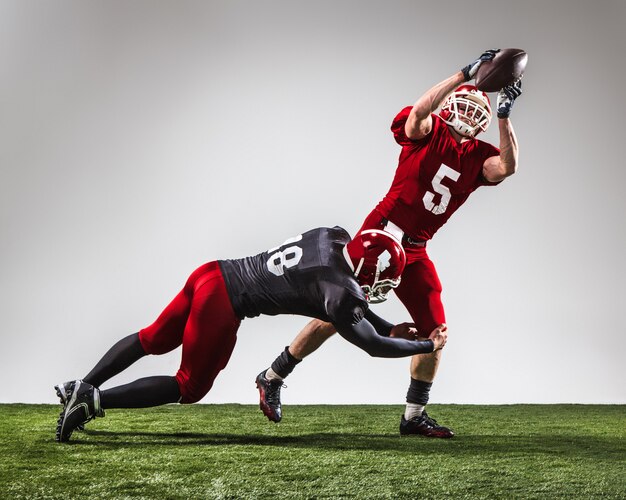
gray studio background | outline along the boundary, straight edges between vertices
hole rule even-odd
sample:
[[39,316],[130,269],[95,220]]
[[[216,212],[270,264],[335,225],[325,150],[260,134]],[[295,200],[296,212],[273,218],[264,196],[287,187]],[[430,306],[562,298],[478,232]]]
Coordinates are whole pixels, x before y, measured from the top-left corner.
[[[479,189],[428,246],[443,281],[450,336],[431,401],[457,403],[626,403],[623,312],[625,305],[625,167],[623,156],[625,15],[624,1],[336,2],[188,2],[1,1],[0,6],[0,402],[55,402],[53,384],[84,375],[114,342],[152,322],[196,267],[204,261],[255,254],[311,227],[340,224],[353,233],[389,187],[400,151],[388,129],[395,114],[431,87],[491,47],[522,47],[530,53],[523,94],[511,114],[521,146],[519,173],[495,189]],[[408,360],[376,360],[336,336],[300,366],[289,379],[284,403],[403,403],[408,383]],[[204,402],[256,403],[255,375],[272,361],[307,320],[290,316],[243,321],[234,355]],[[115,384],[154,374],[173,374],[178,366],[179,350],[165,356],[145,359],[114,380]],[[395,297],[376,310],[399,323],[409,318]],[[485,140],[498,142],[495,120]]]

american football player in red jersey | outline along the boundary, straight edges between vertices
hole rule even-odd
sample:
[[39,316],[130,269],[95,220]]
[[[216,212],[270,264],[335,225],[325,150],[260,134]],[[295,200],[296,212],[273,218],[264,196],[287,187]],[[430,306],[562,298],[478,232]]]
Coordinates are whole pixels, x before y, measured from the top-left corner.
[[[442,287],[435,267],[426,250],[427,243],[437,231],[478,187],[496,185],[516,171],[518,164],[518,143],[509,117],[514,101],[522,93],[520,80],[501,90],[497,97],[497,113],[500,138],[499,149],[475,137],[486,130],[492,118],[490,101],[485,93],[466,83],[473,79],[482,63],[493,59],[498,50],[488,50],[472,63],[427,91],[415,104],[400,111],[393,121],[391,128],[396,142],[402,147],[395,176],[389,191],[365,220],[361,229],[382,229],[395,234],[402,241],[407,257],[407,264],[395,292],[410,314],[419,336],[424,336],[438,325],[445,323],[444,308],[441,299]],[[283,380],[303,358],[317,349],[335,330],[331,324],[313,319],[299,334],[269,368],[258,375],[256,382],[261,394],[261,407],[268,418],[276,422],[282,418],[280,391]],[[412,356],[406,409],[401,418],[400,431],[402,435],[418,434],[430,437],[449,438],[455,434],[450,429],[439,424],[424,411],[441,357],[441,351]],[[414,326],[405,324],[406,329]],[[441,106],[439,114],[434,113]]]

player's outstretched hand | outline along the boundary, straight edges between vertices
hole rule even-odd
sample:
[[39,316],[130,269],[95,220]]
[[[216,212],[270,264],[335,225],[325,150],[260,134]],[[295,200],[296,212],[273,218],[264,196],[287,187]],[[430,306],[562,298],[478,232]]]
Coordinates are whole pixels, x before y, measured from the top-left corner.
[[441,324],[434,329],[428,338],[433,340],[434,346],[434,351],[441,349],[446,345],[448,335],[446,334],[447,328],[447,324]]
[[418,337],[418,332],[416,328],[414,323],[401,323],[396,325],[392,328],[389,336],[395,338],[401,338],[409,340],[416,340]]
[[515,101],[522,93],[521,80],[517,80],[516,82],[503,88],[497,95],[497,114],[498,118],[508,118],[510,115],[511,109]]
[[500,50],[501,49],[491,49],[486,51],[482,53],[480,57],[462,69],[463,74],[466,81],[472,80],[475,76],[479,68],[483,63],[487,61],[491,61]]

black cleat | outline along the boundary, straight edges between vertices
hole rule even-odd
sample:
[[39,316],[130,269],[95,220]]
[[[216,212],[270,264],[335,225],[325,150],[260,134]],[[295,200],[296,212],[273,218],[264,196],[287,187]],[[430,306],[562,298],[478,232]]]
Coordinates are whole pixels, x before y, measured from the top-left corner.
[[[56,393],[59,398],[61,404],[65,407],[66,403],[70,399],[74,389],[76,381],[68,381],[54,386]],[[83,431],[85,426],[81,423],[76,430]]]
[[70,384],[73,384],[71,392],[65,392],[66,398],[66,402],[58,420],[56,432],[56,439],[59,443],[68,441],[73,431],[96,417],[104,417],[104,412],[100,405],[100,394],[98,389],[80,380],[77,380],[73,382],[61,384],[62,387],[57,386],[57,391],[62,394],[64,389]]
[[402,436],[411,435],[421,435],[426,437],[445,438],[451,438],[454,436],[454,432],[448,428],[438,425],[436,421],[428,416],[425,410],[422,415],[411,419],[407,421],[402,414],[400,425],[400,433]]
[[274,422],[280,422],[282,418],[282,410],[280,396],[280,392],[283,385],[283,380],[268,380],[265,376],[266,370],[264,370],[256,377],[256,385],[260,394],[260,408],[265,416],[270,420]]

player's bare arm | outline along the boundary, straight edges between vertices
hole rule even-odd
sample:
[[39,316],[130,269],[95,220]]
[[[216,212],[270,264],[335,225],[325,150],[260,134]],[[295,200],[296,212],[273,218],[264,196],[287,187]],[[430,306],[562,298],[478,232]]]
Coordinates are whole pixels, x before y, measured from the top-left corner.
[[485,179],[491,182],[498,182],[515,173],[518,165],[518,142],[511,122],[509,118],[498,119],[500,135],[500,155],[491,157],[486,160],[483,166],[483,175]]
[[432,120],[431,115],[454,90],[462,83],[470,80],[474,78],[481,64],[486,61],[492,60],[499,49],[485,51],[481,56],[458,72],[434,86],[418,99],[412,109],[405,125],[405,132],[408,137],[413,140],[418,140],[427,136],[430,132],[432,128]]
[[515,173],[518,166],[518,157],[519,149],[517,139],[510,118],[511,109],[516,98],[521,95],[521,80],[511,85],[506,87],[499,92],[498,97],[498,122],[500,138],[500,155],[488,158],[483,165],[483,175],[485,179],[491,182],[498,182]]
[[416,101],[405,124],[405,132],[408,137],[413,140],[418,140],[427,136],[430,132],[432,128],[432,119],[431,115],[460,83],[465,82],[464,74],[460,71],[439,83],[431,88]]

